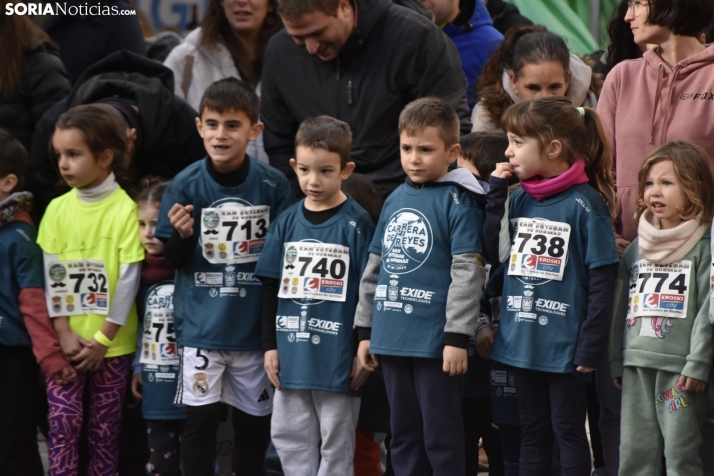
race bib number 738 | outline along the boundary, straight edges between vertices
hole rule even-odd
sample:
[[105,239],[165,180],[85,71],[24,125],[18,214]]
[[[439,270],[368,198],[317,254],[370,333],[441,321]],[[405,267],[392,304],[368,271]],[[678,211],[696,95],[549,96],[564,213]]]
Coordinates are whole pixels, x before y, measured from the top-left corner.
[[48,310],[51,317],[90,314],[98,314],[107,315],[109,306],[109,295],[108,282],[104,262],[100,260],[63,260],[63,261],[48,263],[46,270],[46,286],[49,292],[51,303]]
[[562,281],[565,269],[571,228],[569,224],[559,222],[522,218],[514,219],[514,229],[513,244],[511,250],[508,274],[542,278]]

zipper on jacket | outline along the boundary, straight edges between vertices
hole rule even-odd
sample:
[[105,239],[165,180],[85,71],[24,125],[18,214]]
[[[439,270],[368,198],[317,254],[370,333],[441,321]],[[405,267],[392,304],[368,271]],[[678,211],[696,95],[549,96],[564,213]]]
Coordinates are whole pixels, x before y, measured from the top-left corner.
[[347,86],[347,91],[348,105],[352,105],[353,103],[352,90],[353,92],[352,82],[353,81],[349,80]]

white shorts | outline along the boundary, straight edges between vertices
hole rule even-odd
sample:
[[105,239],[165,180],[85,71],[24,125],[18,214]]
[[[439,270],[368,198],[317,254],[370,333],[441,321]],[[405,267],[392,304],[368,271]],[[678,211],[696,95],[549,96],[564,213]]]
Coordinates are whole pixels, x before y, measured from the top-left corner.
[[272,412],[274,390],[264,370],[264,357],[262,351],[215,351],[186,347],[182,347],[180,364],[181,368],[175,401],[176,405],[201,406],[221,401],[254,416],[265,416]]

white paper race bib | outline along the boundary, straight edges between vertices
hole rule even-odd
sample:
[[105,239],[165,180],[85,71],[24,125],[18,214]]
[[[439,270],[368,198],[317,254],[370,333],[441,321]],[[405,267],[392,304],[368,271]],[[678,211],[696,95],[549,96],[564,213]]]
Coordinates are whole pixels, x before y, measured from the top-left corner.
[[109,306],[109,296],[108,281],[104,261],[91,259],[93,260],[65,260],[48,263],[45,270],[47,287],[51,301],[49,312],[50,317],[91,314],[98,314],[107,315]]
[[627,318],[646,317],[658,317],[685,318],[686,314],[692,262],[688,260],[683,260],[667,265],[662,265],[649,262],[643,259],[638,261],[632,266],[630,278]]
[[285,255],[284,253],[282,279],[279,297],[291,299],[317,299],[344,302],[346,298],[346,294],[350,261],[349,248],[341,245],[310,242],[289,242],[284,244]]
[[251,206],[246,207],[202,208],[201,219],[201,232],[203,256],[208,262],[216,264],[256,262],[262,251],[269,224],[269,206]]
[[179,365],[179,360],[174,329],[174,317],[173,300],[174,284],[167,283],[157,285],[151,288],[146,298],[146,308],[144,316],[143,339],[140,362],[144,364],[171,365]]
[[569,224],[560,222],[522,218],[514,219],[514,239],[510,255],[510,262],[507,274],[542,278],[562,281],[565,269],[571,228]]

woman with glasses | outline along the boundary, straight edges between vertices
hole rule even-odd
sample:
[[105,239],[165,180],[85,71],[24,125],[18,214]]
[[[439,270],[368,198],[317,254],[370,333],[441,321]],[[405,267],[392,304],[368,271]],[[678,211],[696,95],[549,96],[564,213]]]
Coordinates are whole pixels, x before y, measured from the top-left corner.
[[[275,0],[210,0],[200,26],[186,37],[185,42],[173,49],[163,63],[173,71],[176,95],[186,100],[194,109],[199,110],[199,104],[203,93],[210,84],[223,78],[236,77],[253,85],[260,96],[260,82],[265,51],[269,38],[282,28],[282,22],[277,12]],[[268,163],[268,158],[263,150],[262,134],[248,146],[248,154],[259,160]]]
[[[714,16],[714,2],[710,0],[630,0],[624,19],[630,26],[636,43],[641,46],[649,45],[642,58],[621,62],[612,69],[605,80],[597,110],[613,153],[619,210],[615,228],[618,251],[622,254],[631,241],[637,236],[637,227],[633,219],[638,193],[638,170],[650,152],[666,142],[675,139],[687,140],[703,147],[714,162],[714,47],[700,44],[699,36]],[[606,465],[611,476],[618,474],[619,466],[618,452],[620,429],[620,392],[611,383],[605,362],[597,377],[601,411],[600,424]],[[713,420],[708,416],[703,432],[704,446],[709,445],[709,450],[703,452],[704,474],[714,474],[714,462],[709,462],[714,456],[710,450],[714,442],[709,425]],[[714,408],[710,393],[709,406],[711,412]],[[651,459],[659,458],[658,454],[652,453]],[[621,442],[626,446],[633,442]]]

